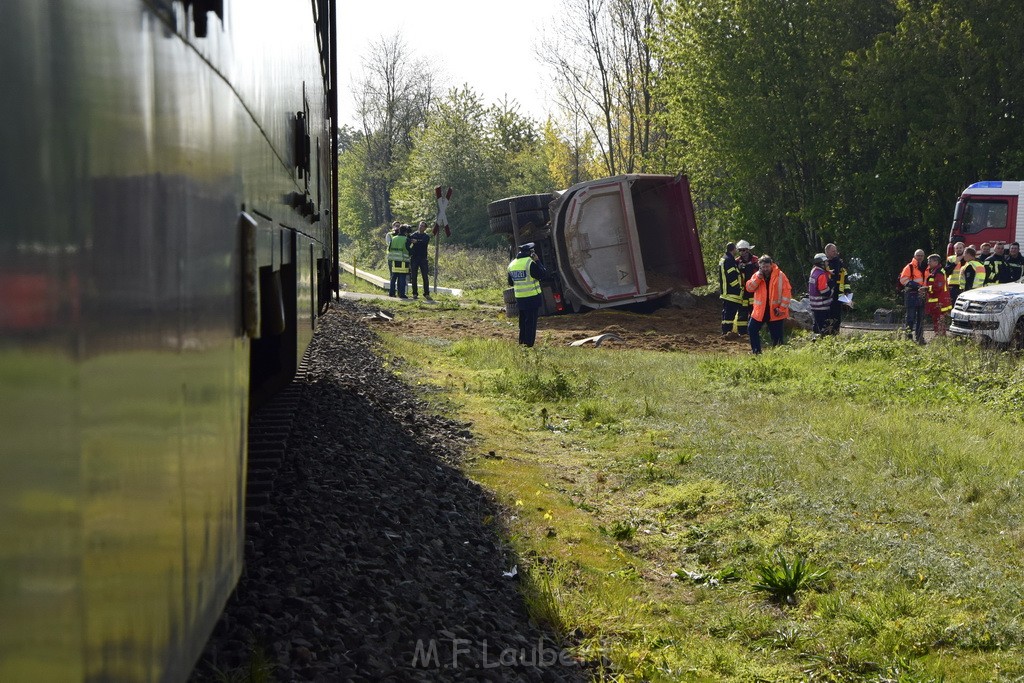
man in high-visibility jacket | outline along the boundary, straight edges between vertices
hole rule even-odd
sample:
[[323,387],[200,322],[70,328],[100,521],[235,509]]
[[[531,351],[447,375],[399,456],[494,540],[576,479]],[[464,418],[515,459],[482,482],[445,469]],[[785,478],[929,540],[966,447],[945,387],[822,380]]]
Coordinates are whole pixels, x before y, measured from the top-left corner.
[[924,344],[923,315],[925,300],[925,293],[921,290],[926,286],[927,272],[927,265],[925,259],[925,252],[921,249],[916,249],[913,258],[903,269],[899,277],[900,284],[903,288],[906,311],[906,334],[919,344]]
[[954,244],[954,254],[949,255],[946,260],[944,268],[945,275],[947,276],[947,284],[950,296],[951,304],[955,304],[956,299],[961,291],[961,268],[965,264],[964,253],[966,246],[964,242],[960,241]]
[[736,259],[737,267],[741,277],[741,305],[737,313],[737,321],[736,325],[738,334],[742,336],[747,336],[749,315],[752,307],[752,294],[746,290],[745,285],[758,269],[758,258],[751,250],[755,247],[746,240],[739,240],[736,244],[738,254]]
[[735,256],[736,246],[733,242],[728,242],[725,253],[719,262],[720,299],[722,303],[722,312],[721,327],[723,335],[731,333],[738,312],[742,304],[741,294],[742,290],[742,277],[738,268]]
[[401,225],[398,234],[393,236],[388,246],[388,261],[391,268],[391,274],[389,296],[395,297],[397,284],[397,297],[406,299],[407,275],[409,271],[409,256],[408,235],[411,226]]
[[547,276],[546,271],[534,249],[536,244],[530,242],[519,246],[517,257],[508,264],[508,284],[513,287],[518,309],[519,329],[519,343],[528,347],[534,347],[537,325],[542,299],[540,280]]
[[928,293],[924,309],[924,313],[932,317],[934,333],[938,336],[946,336],[946,318],[952,307],[941,257],[937,254],[933,254],[928,257],[928,269],[926,275],[925,289],[921,291]]
[[852,297],[852,290],[848,280],[848,272],[844,261],[840,256],[837,244],[830,243],[825,246],[824,251],[826,258],[825,270],[829,273],[830,281],[832,287],[830,308],[828,321],[824,334],[831,335],[838,335],[840,331],[844,306],[849,305],[838,301],[841,296]]
[[961,286],[961,292],[967,291],[980,288],[985,285],[986,277],[986,270],[982,262],[978,260],[976,250],[970,246],[964,250],[964,264],[961,268],[960,274]]
[[819,253],[814,256],[812,269],[808,279],[808,299],[813,319],[812,332],[820,336],[824,334],[829,324],[833,288],[829,276],[828,272],[825,268],[828,259],[825,253]]
[[791,285],[787,277],[768,255],[762,255],[758,261],[759,269],[745,285],[747,291],[753,293],[753,305],[748,325],[752,353],[761,354],[761,344],[760,333],[763,326],[767,324],[773,347],[784,343],[784,324],[789,315],[792,294]]

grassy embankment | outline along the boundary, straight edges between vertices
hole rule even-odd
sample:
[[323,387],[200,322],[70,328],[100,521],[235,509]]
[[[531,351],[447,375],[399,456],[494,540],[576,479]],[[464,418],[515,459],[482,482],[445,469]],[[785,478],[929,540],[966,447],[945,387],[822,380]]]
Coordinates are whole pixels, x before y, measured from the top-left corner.
[[[417,362],[400,371],[441,389],[445,408],[473,421],[478,446],[464,470],[486,485],[508,509],[507,533],[524,560],[524,590],[536,617],[579,643],[578,654],[612,664],[623,680],[1010,680],[1024,675],[1024,527],[1021,407],[1024,403],[1024,365],[1012,355],[980,352],[970,345],[938,342],[924,348],[877,336],[790,347],[756,358],[702,354],[557,348],[520,349],[510,342],[467,339],[443,344],[389,336],[388,348]],[[812,564],[802,583],[791,567],[801,557]]]

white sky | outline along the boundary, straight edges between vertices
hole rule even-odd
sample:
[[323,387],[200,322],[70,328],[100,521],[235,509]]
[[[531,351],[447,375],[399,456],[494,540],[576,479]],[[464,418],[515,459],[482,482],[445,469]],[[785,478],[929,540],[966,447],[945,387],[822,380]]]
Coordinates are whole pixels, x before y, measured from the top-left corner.
[[338,2],[339,90],[340,124],[356,125],[351,87],[362,75],[362,60],[371,43],[400,32],[413,58],[423,58],[438,66],[447,86],[460,86],[467,82],[488,105],[501,100],[505,94],[519,103],[519,112],[539,120],[546,118],[548,109],[543,68],[533,54],[543,28],[556,15],[560,3],[555,0],[514,0],[507,2],[492,0],[451,0],[441,3],[424,0],[363,0],[359,2]]

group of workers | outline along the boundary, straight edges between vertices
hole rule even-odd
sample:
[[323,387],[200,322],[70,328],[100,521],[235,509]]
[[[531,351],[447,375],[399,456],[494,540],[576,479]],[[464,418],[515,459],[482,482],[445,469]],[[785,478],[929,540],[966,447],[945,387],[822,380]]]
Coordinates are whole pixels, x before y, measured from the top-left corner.
[[935,334],[941,336],[946,334],[947,324],[946,318],[960,293],[988,285],[1015,282],[1024,277],[1024,255],[1020,255],[1020,243],[1014,242],[1007,246],[1000,242],[982,244],[980,249],[958,241],[954,246],[954,253],[944,259],[935,253],[925,258],[925,251],[917,249],[913,258],[903,269],[899,277],[899,283],[903,290],[906,313],[906,334],[920,345],[924,343],[924,315],[931,317]]
[[395,221],[386,235],[385,240],[388,249],[387,254],[390,276],[389,296],[407,299],[407,279],[411,272],[413,298],[418,300],[418,275],[422,275],[424,298],[430,301],[428,247],[431,235],[426,232],[427,225],[426,221],[420,221],[417,230],[413,233],[411,225]]
[[[947,259],[934,253],[926,258],[923,249],[916,250],[913,258],[902,270],[899,279],[906,307],[906,335],[920,344],[924,343],[924,315],[931,316],[935,335],[946,335],[947,318],[960,293],[987,285],[1020,281],[1024,275],[1024,260],[1019,243],[983,243],[980,248],[957,241]],[[792,293],[789,280],[768,255],[759,258],[752,253],[753,246],[744,240],[726,245],[725,253],[719,262],[720,298],[722,302],[722,336],[728,338],[748,334],[753,354],[761,353],[760,330],[767,325],[773,346],[783,343],[785,319],[789,318]],[[844,305],[853,307],[846,266],[835,244],[827,244],[823,253],[815,254],[807,285],[807,298],[813,319],[812,330],[816,336],[835,335],[839,333]]]
[[[745,240],[726,244],[725,255],[719,260],[719,276],[722,305],[722,335],[728,339],[748,335],[752,354],[761,354],[761,329],[767,326],[772,345],[777,346],[784,342],[785,321],[790,317],[792,289],[789,279],[769,255],[756,256],[750,243]],[[827,244],[824,253],[815,254],[813,267],[808,282],[808,297],[813,318],[813,329],[816,335],[835,335],[839,333],[844,305],[850,305],[851,288],[847,280],[847,270],[836,244]]]

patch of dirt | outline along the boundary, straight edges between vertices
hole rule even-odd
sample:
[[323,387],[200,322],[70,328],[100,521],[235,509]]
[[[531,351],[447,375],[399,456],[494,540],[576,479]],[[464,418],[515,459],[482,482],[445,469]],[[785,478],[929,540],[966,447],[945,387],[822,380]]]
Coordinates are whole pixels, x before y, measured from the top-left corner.
[[[610,332],[621,338],[622,342],[609,339],[601,344],[600,349],[639,349],[669,351],[709,351],[729,353],[749,353],[749,342],[745,335],[731,339],[723,338],[721,332],[721,303],[717,296],[695,297],[696,305],[691,308],[664,307],[647,313],[618,309],[593,310],[584,313],[541,317],[538,326],[538,345],[567,345],[574,341]],[[517,339],[517,319],[506,317],[502,310],[469,312],[438,311],[436,315],[404,316],[399,308],[394,324],[400,334],[430,338],[455,339],[467,337]]]

